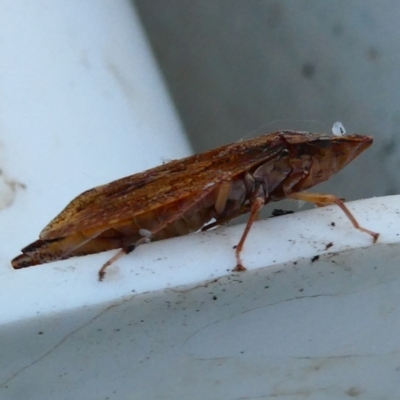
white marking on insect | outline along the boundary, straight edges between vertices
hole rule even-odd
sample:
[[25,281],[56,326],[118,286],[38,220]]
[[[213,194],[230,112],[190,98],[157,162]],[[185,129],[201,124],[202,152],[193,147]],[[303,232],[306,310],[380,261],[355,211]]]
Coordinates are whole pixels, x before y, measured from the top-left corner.
[[152,237],[152,233],[148,230],[143,228],[139,230],[139,234],[143,237],[147,238],[151,238]]
[[340,121],[338,121],[333,124],[332,131],[333,135],[337,136],[341,136],[345,135],[346,131],[343,125]]

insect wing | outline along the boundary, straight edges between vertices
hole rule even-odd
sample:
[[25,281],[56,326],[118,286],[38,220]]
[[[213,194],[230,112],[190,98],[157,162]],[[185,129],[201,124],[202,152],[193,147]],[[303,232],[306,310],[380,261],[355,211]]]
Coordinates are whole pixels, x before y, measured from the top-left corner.
[[114,224],[118,224],[119,221],[131,219],[138,215],[175,202],[185,202],[197,197],[198,193],[211,186],[215,186],[224,181],[230,181],[253,166],[272,158],[280,151],[283,142],[277,134],[262,136],[258,138],[223,146],[208,152],[173,161],[160,166],[92,189],[83,193],[76,198],[54,219],[48,224],[40,234],[40,239],[49,240],[74,234],[83,230],[90,230],[94,233],[104,231]]

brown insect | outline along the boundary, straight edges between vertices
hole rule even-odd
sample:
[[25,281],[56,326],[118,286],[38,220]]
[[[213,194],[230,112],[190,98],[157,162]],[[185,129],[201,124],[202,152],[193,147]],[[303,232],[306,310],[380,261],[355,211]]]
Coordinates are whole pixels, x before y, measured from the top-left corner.
[[[12,266],[17,269],[76,256],[81,256],[121,248],[99,271],[99,280],[103,279],[107,267],[123,255],[127,254],[143,243],[187,234],[201,229],[206,230],[249,212],[249,219],[236,249],[236,271],[245,270],[241,260],[241,252],[247,236],[263,205],[269,202],[288,198],[312,202],[318,205],[336,204],[342,209],[355,228],[372,236],[375,243],[379,234],[360,226],[341,199],[333,195],[306,193],[305,190],[330,178],[372,144],[372,137],[358,135],[332,136],[293,131],[279,131],[252,139],[223,146],[210,151],[171,162],[84,192],[76,198],[54,219],[41,232],[40,239],[22,249],[22,254],[12,260]],[[205,226],[213,217],[215,221]]]

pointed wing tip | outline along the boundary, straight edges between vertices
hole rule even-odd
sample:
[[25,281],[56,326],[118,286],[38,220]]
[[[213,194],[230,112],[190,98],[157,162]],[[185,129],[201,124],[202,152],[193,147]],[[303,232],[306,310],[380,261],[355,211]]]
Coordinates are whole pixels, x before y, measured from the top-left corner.
[[34,262],[34,261],[29,255],[25,254],[20,254],[20,255],[14,258],[11,262],[12,267],[15,269],[20,269],[25,268],[36,265],[38,264]]

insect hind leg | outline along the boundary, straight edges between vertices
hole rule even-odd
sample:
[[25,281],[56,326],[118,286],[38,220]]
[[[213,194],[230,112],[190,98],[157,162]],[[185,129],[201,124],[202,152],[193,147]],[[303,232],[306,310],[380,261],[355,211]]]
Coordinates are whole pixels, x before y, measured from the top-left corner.
[[379,234],[363,227],[359,225],[358,221],[356,219],[341,199],[334,195],[314,193],[302,192],[298,192],[296,193],[292,193],[287,197],[294,199],[311,202],[320,206],[335,204],[340,207],[346,216],[350,221],[355,228],[369,235],[373,238],[373,244],[378,240]]

